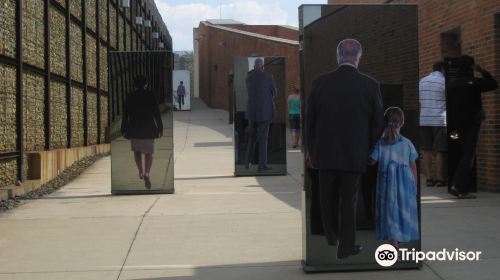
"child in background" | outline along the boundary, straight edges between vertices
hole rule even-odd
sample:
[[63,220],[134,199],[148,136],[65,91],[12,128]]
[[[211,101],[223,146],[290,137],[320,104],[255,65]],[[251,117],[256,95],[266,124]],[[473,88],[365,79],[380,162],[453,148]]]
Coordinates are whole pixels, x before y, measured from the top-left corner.
[[412,142],[400,134],[400,130],[404,123],[404,113],[399,107],[389,107],[384,114],[384,120],[385,126],[383,135],[376,145],[371,155],[371,163],[379,162],[378,169],[377,187],[376,196],[376,214],[377,236],[377,240],[389,240],[394,247],[398,248],[400,242],[407,242],[419,239],[418,211],[417,210],[417,170],[415,161],[419,156]]

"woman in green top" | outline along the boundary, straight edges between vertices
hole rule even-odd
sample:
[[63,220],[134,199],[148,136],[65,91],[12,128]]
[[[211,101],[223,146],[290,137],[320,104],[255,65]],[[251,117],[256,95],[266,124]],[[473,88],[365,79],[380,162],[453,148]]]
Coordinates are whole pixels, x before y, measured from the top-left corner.
[[289,95],[287,105],[288,109],[288,113],[290,124],[293,148],[297,148],[300,138],[300,130],[301,124],[300,126],[301,119],[300,114],[301,116],[301,101],[299,91],[297,88],[294,91],[294,93]]

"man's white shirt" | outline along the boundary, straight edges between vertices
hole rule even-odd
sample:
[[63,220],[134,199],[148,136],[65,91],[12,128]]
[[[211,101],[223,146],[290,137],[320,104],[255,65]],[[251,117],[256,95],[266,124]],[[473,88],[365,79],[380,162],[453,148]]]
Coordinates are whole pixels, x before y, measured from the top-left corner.
[[445,82],[445,76],[439,71],[434,71],[427,76],[421,79],[419,85],[420,114],[420,126],[446,126],[446,105]]

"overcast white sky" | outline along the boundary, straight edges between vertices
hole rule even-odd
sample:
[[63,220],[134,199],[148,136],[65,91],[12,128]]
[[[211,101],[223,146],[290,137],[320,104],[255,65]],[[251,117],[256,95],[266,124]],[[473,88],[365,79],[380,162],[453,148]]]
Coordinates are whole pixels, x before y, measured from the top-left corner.
[[328,0],[220,0],[208,0],[204,1],[196,0],[154,0],[173,38],[173,45],[174,51],[187,50],[193,50],[193,28],[198,26],[200,21],[208,19],[216,19],[220,18],[237,20],[249,24],[273,24],[298,26],[298,7],[303,4],[325,4]]

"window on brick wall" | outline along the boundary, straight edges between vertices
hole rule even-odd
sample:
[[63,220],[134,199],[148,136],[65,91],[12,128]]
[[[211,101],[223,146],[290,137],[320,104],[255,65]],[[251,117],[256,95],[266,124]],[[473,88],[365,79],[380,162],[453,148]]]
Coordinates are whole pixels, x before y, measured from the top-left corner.
[[461,55],[461,34],[460,27],[458,27],[451,30],[442,33],[441,36],[441,48],[442,56],[443,58],[450,57],[456,57]]

